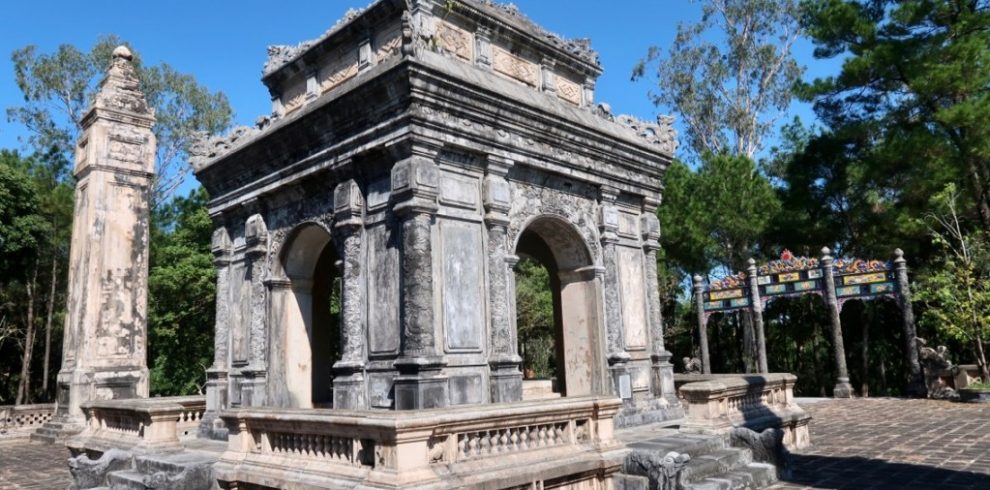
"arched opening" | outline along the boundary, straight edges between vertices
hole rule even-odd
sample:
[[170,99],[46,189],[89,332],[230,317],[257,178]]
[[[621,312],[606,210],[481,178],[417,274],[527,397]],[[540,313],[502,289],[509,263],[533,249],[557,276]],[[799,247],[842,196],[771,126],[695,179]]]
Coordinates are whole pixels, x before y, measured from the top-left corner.
[[523,399],[599,394],[605,392],[603,355],[601,336],[602,329],[599,280],[596,276],[592,258],[582,238],[571,225],[559,218],[541,217],[526,227],[519,237],[515,251],[520,260],[516,267],[516,306],[519,349],[524,365]]
[[296,229],[278,257],[282,275],[282,285],[272,293],[273,341],[271,372],[281,375],[272,380],[273,403],[277,405],[304,408],[332,406],[332,366],[340,357],[339,305],[340,281],[336,266],[338,258],[329,233],[318,225],[308,224]]

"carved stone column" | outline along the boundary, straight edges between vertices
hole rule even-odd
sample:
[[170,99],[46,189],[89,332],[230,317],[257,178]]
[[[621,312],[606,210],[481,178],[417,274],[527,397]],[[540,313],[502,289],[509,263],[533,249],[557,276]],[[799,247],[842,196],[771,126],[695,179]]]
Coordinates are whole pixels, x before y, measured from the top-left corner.
[[615,206],[615,201],[618,196],[618,190],[603,185],[601,192],[600,226],[604,272],[603,291],[606,326],[606,344],[609,367],[613,380],[614,393],[622,399],[632,399],[630,376],[628,372],[628,363],[631,357],[625,350],[617,252],[616,247],[618,240],[618,211]]
[[912,306],[910,286],[908,276],[908,270],[904,256],[904,252],[898,248],[895,252],[895,271],[898,284],[898,300],[902,313],[905,343],[905,356],[908,370],[906,374],[906,391],[909,396],[923,397],[927,395],[927,391],[920,366],[915,338],[917,337],[914,314]]
[[365,296],[364,277],[362,273],[363,247],[363,200],[360,188],[354,180],[349,180],[338,185],[334,191],[334,224],[341,252],[341,359],[334,364],[333,397],[334,408],[349,409],[367,408],[366,386],[364,372],[367,355],[366,343]]
[[657,254],[660,248],[659,240],[661,236],[660,225],[656,212],[657,200],[647,200],[641,219],[641,225],[646,275],[646,297],[648,303],[652,369],[653,373],[653,393],[655,397],[663,397],[672,400],[676,400],[676,391],[673,379],[673,366],[670,362],[671,354],[665,347],[663,325],[662,310],[659,287],[657,265]]
[[751,309],[755,329],[758,354],[758,368],[760,373],[768,373],[768,364],[766,352],[764,319],[763,318],[763,306],[760,298],[758,281],[757,277],[758,271],[755,260],[751,257],[748,261],[747,271],[750,291]]
[[693,288],[696,305],[700,347],[702,367],[704,374],[711,374],[711,366],[709,354],[707,332],[707,317],[704,311],[704,285],[702,276],[698,275],[693,275]]
[[220,226],[213,232],[211,250],[214,256],[214,265],[217,271],[216,290],[216,307],[214,349],[214,364],[207,370],[206,397],[206,409],[199,430],[200,436],[211,437],[220,411],[228,408],[229,339],[230,319],[229,299],[230,293],[229,269],[230,265],[231,243],[226,227]]
[[[245,255],[247,275],[244,280],[250,282],[250,295],[248,355],[248,364],[241,372],[243,376],[241,406],[260,406],[266,404],[267,396],[266,384],[268,359],[267,298],[267,287],[264,282],[267,256],[268,230],[263,218],[260,214],[254,214],[247,219],[245,226]],[[246,205],[256,209],[259,203],[253,202]]]
[[442,407],[448,404],[448,384],[443,372],[446,361],[437,351],[432,254],[433,250],[432,226],[437,209],[438,183],[439,177],[437,168],[429,155],[416,154],[395,164],[391,172],[393,211],[401,220],[402,234],[401,270],[402,278],[400,319],[403,331],[401,355],[394,364],[400,374],[394,380],[395,407],[399,410]]
[[489,307],[491,323],[491,337],[489,357],[490,373],[490,396],[493,403],[522,400],[522,374],[520,367],[523,359],[518,355],[517,336],[513,306],[515,300],[513,267],[518,258],[512,255],[509,247],[507,233],[511,200],[511,192],[506,176],[513,164],[512,160],[492,155],[488,158],[487,174],[484,181],[485,223],[488,231],[489,291]]
[[822,251],[822,269],[825,280],[826,292],[826,301],[830,316],[837,375],[837,379],[833,394],[834,398],[850,398],[853,393],[848,374],[844,350],[840,314],[836,293],[833,266],[833,258],[830,254],[829,248],[825,247]]

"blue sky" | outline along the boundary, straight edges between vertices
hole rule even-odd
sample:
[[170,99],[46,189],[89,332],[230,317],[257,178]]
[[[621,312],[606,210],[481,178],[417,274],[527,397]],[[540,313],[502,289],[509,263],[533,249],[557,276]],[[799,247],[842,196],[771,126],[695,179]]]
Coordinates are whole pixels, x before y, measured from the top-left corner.
[[[222,91],[229,97],[238,124],[252,124],[257,116],[270,112],[270,97],[259,79],[268,44],[294,44],[320,35],[350,8],[364,6],[371,0],[285,0],[281,2],[251,0],[233,1],[212,0],[155,2],[95,0],[77,1],[32,1],[6,4],[0,22],[0,110],[21,103],[21,95],[15,84],[9,56],[14,49],[33,43],[43,52],[51,52],[64,42],[88,51],[100,34],[116,34],[131,44],[151,64],[167,62],[180,71],[191,74],[210,89]],[[520,9],[539,24],[566,37],[590,37],[605,69],[597,88],[597,100],[608,102],[615,113],[626,113],[652,120],[659,111],[648,101],[649,81],[630,82],[631,69],[652,44],[664,48],[672,42],[678,22],[693,22],[700,18],[700,4],[683,0],[515,0]],[[797,45],[795,55],[811,77],[828,75],[838,70],[838,62],[813,60],[808,42]],[[24,148],[24,129],[0,116],[0,148]],[[809,106],[795,103],[785,121],[798,114],[805,121],[814,120]]]

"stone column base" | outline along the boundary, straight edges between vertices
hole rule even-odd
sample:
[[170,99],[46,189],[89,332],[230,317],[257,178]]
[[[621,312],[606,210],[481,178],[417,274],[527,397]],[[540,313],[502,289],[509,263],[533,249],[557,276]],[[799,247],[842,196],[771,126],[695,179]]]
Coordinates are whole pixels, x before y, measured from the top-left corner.
[[441,358],[413,358],[411,359],[401,359],[394,364],[401,374],[394,378],[394,397],[396,410],[408,410],[445,407],[449,405],[449,397],[448,378],[442,373],[442,369],[445,364]]
[[244,370],[241,372],[242,378],[240,385],[240,407],[264,406],[267,400],[266,377],[267,373],[264,371]]
[[522,360],[517,356],[504,360],[498,360],[490,362],[491,368],[490,381],[491,403],[498,403],[518,401],[522,400],[522,373],[519,369]]
[[612,380],[613,394],[628,404],[633,401],[633,397],[631,379],[628,369],[627,363],[623,362],[614,362],[609,368],[609,373]]
[[219,416],[220,412],[228,408],[228,392],[229,388],[228,371],[220,369],[207,369],[206,396],[206,409],[203,414],[198,431],[198,437],[219,440],[227,440],[227,430]]
[[363,409],[368,408],[366,395],[367,389],[366,383],[363,371],[363,365],[357,364],[352,365],[339,362],[334,365],[335,376],[333,380],[333,409]]
[[651,356],[653,375],[653,393],[656,398],[662,398],[671,403],[677,403],[678,401],[674,379],[673,364],[669,362],[671,355],[668,351],[663,353],[664,354]]
[[833,398],[853,398],[854,390],[849,382],[848,378],[839,378],[833,390]]

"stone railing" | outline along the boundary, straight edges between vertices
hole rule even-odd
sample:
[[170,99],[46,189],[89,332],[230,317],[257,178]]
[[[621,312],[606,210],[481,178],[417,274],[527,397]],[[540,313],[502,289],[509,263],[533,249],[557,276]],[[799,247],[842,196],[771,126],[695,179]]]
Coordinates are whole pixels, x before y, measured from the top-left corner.
[[261,485],[278,487],[356,485],[366,488],[394,488],[409,485],[426,485],[441,488],[477,487],[497,482],[499,488],[522,486],[545,480],[566,481],[598,488],[618,470],[627,450],[613,436],[613,417],[622,404],[618,399],[563,398],[552,400],[416,411],[357,411],[260,408],[229,411],[221,414],[230,432],[228,449],[214,467],[218,480],[229,486]]
[[55,407],[54,403],[44,404],[0,406],[0,440],[29,437],[32,432],[51,419],[54,413]]
[[195,437],[199,423],[205,410],[205,396],[182,396],[139,399],[96,401],[84,403],[82,407],[86,415],[86,422],[84,431],[65,443],[75,455],[84,452],[92,456],[112,448],[142,452],[180,450],[182,439]]
[[810,445],[808,426],[811,417],[794,402],[793,387],[798,377],[787,373],[773,373],[762,375],[675,375],[675,383],[678,387],[678,392],[687,407],[687,418],[681,429],[688,432],[715,433],[726,433],[737,427],[744,427],[758,432],[768,428],[780,428],[784,431],[783,444],[789,449],[798,449]]

